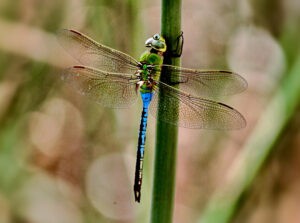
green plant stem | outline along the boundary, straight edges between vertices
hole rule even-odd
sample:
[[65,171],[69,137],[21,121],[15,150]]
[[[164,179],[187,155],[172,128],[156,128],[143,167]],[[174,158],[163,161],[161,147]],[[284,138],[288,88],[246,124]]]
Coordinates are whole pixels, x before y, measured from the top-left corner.
[[[174,202],[175,182],[177,151],[177,141],[178,129],[176,126],[157,121],[157,125],[155,159],[154,170],[154,179],[152,199],[151,218],[151,223],[172,223]],[[167,47],[167,52],[174,51],[177,45],[176,41],[181,31],[181,0],[162,0],[162,16],[161,23],[162,21],[161,35],[166,39]],[[171,54],[167,53],[164,58],[164,64],[180,65],[180,58],[173,58]],[[168,113],[174,112],[178,109],[178,105],[169,106],[168,104],[167,112],[158,111],[158,121],[160,115],[168,115]],[[159,105],[163,103],[163,95],[160,95]],[[167,77],[162,70],[161,79]],[[167,82],[169,80],[163,80]]]
[[300,103],[300,54],[295,63],[282,86],[276,93],[265,111],[262,115],[256,127],[243,148],[242,152],[233,165],[229,173],[230,177],[224,184],[221,190],[214,195],[198,222],[201,223],[228,223],[234,214],[239,200],[243,194],[257,175],[260,169],[283,131],[285,127],[292,117]]

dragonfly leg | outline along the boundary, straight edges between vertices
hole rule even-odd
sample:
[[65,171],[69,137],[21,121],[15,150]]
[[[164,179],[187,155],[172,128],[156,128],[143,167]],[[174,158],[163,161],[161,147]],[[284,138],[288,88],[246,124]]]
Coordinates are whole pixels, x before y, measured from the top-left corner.
[[176,39],[176,46],[175,50],[172,50],[171,52],[171,56],[174,57],[180,57],[182,55],[184,40],[183,32],[182,30],[180,34]]

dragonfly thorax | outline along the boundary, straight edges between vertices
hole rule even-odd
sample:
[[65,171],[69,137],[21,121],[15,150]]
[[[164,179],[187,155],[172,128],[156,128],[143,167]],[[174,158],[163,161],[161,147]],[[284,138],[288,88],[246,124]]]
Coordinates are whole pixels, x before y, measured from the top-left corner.
[[159,79],[160,73],[160,66],[162,63],[162,56],[152,52],[148,51],[145,51],[141,56],[139,62],[140,63],[138,73],[142,85],[140,85],[140,91],[143,92],[152,92],[153,89]]

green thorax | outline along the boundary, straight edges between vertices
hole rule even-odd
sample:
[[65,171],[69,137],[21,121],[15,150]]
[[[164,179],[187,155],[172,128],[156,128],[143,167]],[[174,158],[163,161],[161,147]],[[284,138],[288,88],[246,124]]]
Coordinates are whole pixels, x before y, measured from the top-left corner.
[[149,51],[145,51],[141,56],[139,60],[142,63],[154,65],[161,65],[163,61],[163,60],[162,56],[161,56],[156,53]]
[[[163,62],[163,53],[166,52],[167,46],[164,38],[158,34],[155,34],[150,38],[146,40],[145,45],[146,47],[150,48],[150,50],[143,53],[138,61],[142,64],[140,72],[140,92],[143,93],[152,92],[155,87],[156,83],[159,79],[160,73],[160,66]],[[151,65],[158,65],[155,67],[151,67]]]
[[141,75],[141,81],[143,81],[143,83],[140,87],[140,91],[143,92],[151,92],[153,87],[151,84],[151,80],[149,80],[150,77],[155,81],[159,80],[160,72],[160,71],[158,68],[159,66],[157,68],[153,68],[152,71],[150,71],[147,65],[160,65],[163,63],[163,57],[160,55],[156,53],[149,51],[145,51],[141,56],[139,60],[143,65],[140,75]]

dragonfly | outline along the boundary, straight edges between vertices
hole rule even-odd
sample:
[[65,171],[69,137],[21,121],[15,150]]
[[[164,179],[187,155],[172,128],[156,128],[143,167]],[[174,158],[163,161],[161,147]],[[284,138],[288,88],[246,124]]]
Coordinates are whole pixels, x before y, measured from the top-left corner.
[[[198,70],[163,64],[163,57],[167,50],[166,40],[159,34],[155,34],[144,42],[147,49],[137,60],[127,54],[96,42],[87,36],[75,30],[63,29],[58,32],[57,37],[59,42],[66,51],[80,63],[67,69],[62,73],[62,79],[80,93],[94,100],[103,106],[111,108],[127,108],[135,102],[140,94],[142,102],[142,111],[138,139],[134,184],[134,196],[136,202],[140,202],[143,173],[143,165],[146,137],[147,121],[149,112],[160,121],[186,128],[227,130],[240,129],[246,126],[246,120],[237,110],[214,99],[220,95],[232,95],[244,91],[247,87],[247,82],[243,77],[230,71],[214,70]],[[167,106],[178,106],[178,112],[173,112],[161,115],[156,111],[167,111]],[[162,102],[158,104],[159,98],[163,98]],[[163,79],[163,74],[169,77]]]

